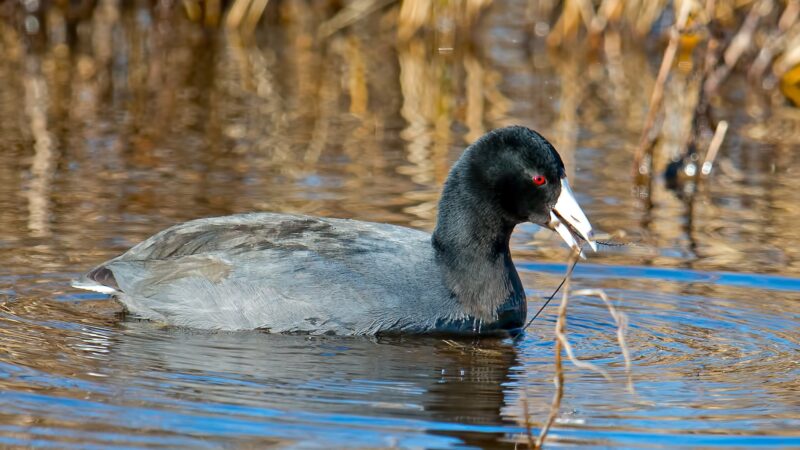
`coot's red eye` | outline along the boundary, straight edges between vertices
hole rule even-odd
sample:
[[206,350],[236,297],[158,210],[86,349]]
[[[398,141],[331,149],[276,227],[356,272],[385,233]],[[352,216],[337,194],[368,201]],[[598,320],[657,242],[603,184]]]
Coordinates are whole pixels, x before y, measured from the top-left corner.
[[547,180],[544,176],[540,175],[535,175],[532,180],[535,185],[540,186],[546,184]]

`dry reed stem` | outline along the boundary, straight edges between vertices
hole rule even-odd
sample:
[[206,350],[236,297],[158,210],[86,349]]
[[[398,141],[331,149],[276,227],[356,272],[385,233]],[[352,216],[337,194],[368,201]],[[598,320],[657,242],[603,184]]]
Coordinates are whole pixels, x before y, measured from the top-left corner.
[[[613,380],[609,373],[604,369],[592,363],[578,359],[575,355],[572,347],[564,332],[562,335],[557,335],[562,341],[562,345],[569,360],[577,367],[593,371],[604,377],[607,381],[612,382]],[[586,291],[578,291],[582,293]]]
[[710,76],[706,79],[703,87],[705,95],[709,97],[716,91],[729,74],[740,58],[744,53],[753,43],[753,37],[761,17],[766,14],[773,8],[773,0],[761,0],[754,3],[736,35],[734,37],[724,52],[723,59],[724,64],[712,72]]
[[219,20],[222,10],[222,6],[220,0],[205,0],[205,22],[206,26],[213,27],[217,26],[219,24]]
[[233,4],[230,7],[226,19],[226,26],[231,29],[238,28],[251,4],[251,0],[235,0]]
[[555,391],[548,416],[532,448],[537,449],[541,448],[548,434],[558,415],[563,397],[564,391],[564,378],[562,354],[562,349],[567,341],[565,333],[566,325],[566,318],[569,295],[569,288],[572,272],[570,269],[580,257],[580,251],[573,251],[568,262],[568,271],[566,275],[563,288],[562,299],[558,312],[558,316],[555,328],[556,339],[554,351],[555,372],[554,379]]
[[800,17],[800,0],[789,0],[779,20],[777,29],[773,31],[762,46],[757,56],[754,60],[748,72],[748,76],[752,83],[761,80],[761,79],[768,66],[772,63],[775,56],[783,52],[789,43],[793,28]]
[[183,0],[183,4],[185,12],[187,16],[191,21],[195,22],[199,21],[202,15],[202,9],[199,3],[193,0]]
[[349,4],[330,19],[326,21],[319,26],[318,35],[321,38],[327,38],[341,30],[346,28],[354,24],[365,17],[396,1],[397,0],[357,0]]
[[594,22],[596,15],[592,3],[588,0],[574,0],[577,4],[580,16],[585,28],[591,31],[592,27],[592,23]]
[[[567,313],[570,291],[569,293],[572,272],[572,268],[580,257],[580,251],[573,251],[568,262],[568,268],[563,287],[562,301],[559,307],[555,331],[556,338],[555,347],[555,368],[554,383],[556,388],[551,405],[551,409],[535,443],[531,446],[530,441],[531,433],[529,424],[527,402],[524,393],[522,398],[526,431],[528,433],[529,447],[536,449],[541,449],[550,430],[557,419],[564,393],[564,378],[562,348],[569,359],[575,366],[592,370],[600,374],[609,381],[613,381],[610,374],[605,370],[593,364],[577,359],[574,354],[566,332]],[[600,289],[582,289],[572,293],[573,295],[596,296],[600,298],[606,306],[617,327],[616,337],[624,360],[626,375],[626,387],[630,393],[635,393],[632,377],[630,352],[626,342],[625,335],[628,323],[627,316],[616,309],[606,293]]]
[[710,129],[710,113],[709,92],[703,88],[718,66],[722,49],[719,39],[713,31],[715,27],[714,20],[716,13],[716,0],[707,0],[705,6],[705,11],[706,18],[705,27],[709,34],[706,44],[704,60],[700,79],[698,97],[692,113],[690,130],[688,130],[686,142],[682,145],[686,150],[685,159],[695,152],[697,142],[701,133],[701,128],[706,129]]
[[785,32],[789,30],[794,24],[797,19],[800,12],[800,0],[788,0],[785,8],[778,22],[779,30]]
[[229,29],[238,29],[243,35],[248,36],[252,34],[257,26],[267,6],[269,0],[235,0],[233,4],[229,8],[225,23]]
[[523,421],[526,433],[528,448],[532,449],[536,448],[536,441],[533,436],[532,428],[527,397],[523,389],[521,396],[521,402],[523,411]]
[[713,167],[714,162],[726,134],[728,127],[728,122],[723,120],[718,123],[711,141],[704,161],[701,167],[701,174],[705,176],[709,175]]
[[433,4],[432,0],[419,0],[415,1],[404,1],[402,2],[398,18],[397,30],[398,36],[401,41],[406,41],[410,39],[432,15]]
[[630,393],[634,393],[635,391],[632,379],[631,362],[630,352],[625,339],[625,334],[627,330],[628,320],[626,315],[615,308],[605,292],[600,289],[586,289],[573,292],[573,295],[596,296],[602,299],[614,321],[617,328],[617,340],[624,359],[627,382],[627,388]]
[[653,135],[653,127],[662,102],[665,84],[677,53],[680,36],[685,28],[691,8],[694,3],[694,0],[685,0],[681,5],[680,11],[675,25],[670,32],[670,39],[661,64],[651,96],[647,115],[642,133],[634,157],[634,174],[650,174],[650,167],[642,167],[642,162],[645,155],[651,153],[655,139]]
[[604,32],[608,28],[609,24],[613,24],[619,21],[619,20],[624,8],[624,0],[602,0],[593,19],[589,30],[590,34],[598,35]]
[[[476,20],[481,11],[491,4],[493,0],[444,0],[440,1],[428,0],[403,0],[401,4],[396,23],[398,39],[402,42],[408,41],[420,30],[424,28],[435,31],[441,35],[445,35],[454,31],[441,26],[442,20],[452,23],[458,29],[468,32],[470,27]],[[452,47],[452,42],[439,46],[446,47]]]
[[628,19],[633,25],[634,32],[641,37],[645,36],[652,28],[653,23],[658,19],[662,9],[666,7],[669,2],[666,0],[638,0],[634,1],[628,1],[626,6],[628,10]]
[[247,15],[241,28],[244,35],[248,36],[252,34],[256,28],[265,10],[269,0],[251,0],[251,5]]

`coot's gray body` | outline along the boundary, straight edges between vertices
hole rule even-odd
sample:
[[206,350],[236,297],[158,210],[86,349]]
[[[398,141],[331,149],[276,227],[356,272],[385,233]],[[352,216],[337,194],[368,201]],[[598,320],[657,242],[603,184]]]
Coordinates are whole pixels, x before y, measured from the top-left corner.
[[227,330],[262,329],[274,332],[296,332],[321,334],[442,333],[482,334],[519,331],[526,317],[525,293],[510,256],[509,240],[515,224],[525,221],[551,226],[574,248],[578,236],[591,242],[591,228],[571,194],[560,157],[552,146],[538,134],[520,126],[493,131],[468,148],[452,169],[442,193],[436,229],[432,235],[404,227],[351,220],[268,213],[254,213],[190,221],[162,231],[118,257],[101,264],[72,285],[117,296],[127,310],[139,316],[177,326]]
[[[194,220],[164,230],[87,274],[76,286],[96,289],[119,296],[129,311],[139,316],[181,326],[221,330],[264,329],[271,331],[348,334],[375,334],[383,332],[487,332],[492,324],[483,329],[480,320],[467,314],[445,285],[436,262],[430,234],[404,227],[351,220],[268,213],[255,213]],[[509,309],[518,311],[518,322],[524,319],[523,295],[509,296]],[[112,273],[116,285],[97,288],[98,281],[110,280]]]

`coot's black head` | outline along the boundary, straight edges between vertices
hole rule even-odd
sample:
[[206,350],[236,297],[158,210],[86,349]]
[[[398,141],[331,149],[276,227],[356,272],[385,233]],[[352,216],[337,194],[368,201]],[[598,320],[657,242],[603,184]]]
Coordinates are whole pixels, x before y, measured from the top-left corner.
[[460,172],[459,183],[462,189],[467,189],[471,198],[480,199],[481,204],[495,211],[486,211],[500,216],[509,223],[515,224],[527,221],[552,228],[564,238],[570,246],[578,247],[576,236],[587,241],[594,247],[591,232],[591,226],[575,200],[567,182],[564,164],[554,147],[537,132],[521,126],[512,126],[487,133],[467,149],[457,164],[453,172]]

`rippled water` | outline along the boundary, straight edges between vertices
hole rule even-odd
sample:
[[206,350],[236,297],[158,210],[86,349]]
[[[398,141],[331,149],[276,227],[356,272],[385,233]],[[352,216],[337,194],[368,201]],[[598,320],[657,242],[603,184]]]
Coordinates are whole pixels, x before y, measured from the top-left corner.
[[[191,218],[257,210],[296,212],[396,223],[431,230],[440,185],[463,146],[486,130],[511,123],[531,125],[554,142],[566,159],[579,201],[598,230],[625,232],[626,247],[608,247],[577,266],[573,288],[603,288],[629,317],[635,393],[628,392],[613,323],[598,299],[576,296],[571,303],[568,331],[578,356],[608,369],[615,381],[568,365],[563,409],[551,437],[553,446],[611,448],[800,447],[800,218],[796,111],[739,81],[715,109],[733,125],[714,175],[693,195],[668,190],[660,177],[646,189],[634,187],[628,172],[658,62],[636,47],[619,62],[549,53],[536,41],[531,45],[517,2],[487,11],[469,44],[441,53],[435,37],[397,45],[383,24],[390,9],[320,43],[312,40],[321,12],[294,4],[271,14],[268,25],[250,44],[136,7],[87,21],[71,42],[38,41],[2,24],[0,54],[0,446],[110,447],[427,447],[513,447],[524,440],[523,402],[535,428],[546,418],[553,391],[553,306],[518,340],[445,341],[431,338],[345,338],[209,332],[165,327],[123,316],[113,300],[69,288],[69,279],[166,226]],[[529,224],[518,228],[512,246],[533,309],[558,285],[567,255],[558,238]],[[673,145],[666,139],[657,162],[663,166]],[[675,93],[688,81],[677,75],[671,85]]]

